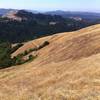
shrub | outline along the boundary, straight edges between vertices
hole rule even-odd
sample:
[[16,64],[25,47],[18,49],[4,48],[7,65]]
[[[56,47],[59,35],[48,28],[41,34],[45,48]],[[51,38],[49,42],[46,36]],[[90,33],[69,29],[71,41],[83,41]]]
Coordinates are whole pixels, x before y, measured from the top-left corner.
[[26,49],[23,54],[23,56],[27,55],[28,53],[28,51]]
[[44,46],[49,45],[49,42],[47,41],[46,40],[43,44]]
[[48,41],[45,41],[44,43],[40,45],[38,49],[41,49],[46,46],[50,44]]
[[33,55],[29,55],[29,60],[32,60],[34,58]]
[[21,58],[22,57],[18,56],[14,58],[14,62],[15,60],[14,64],[17,65],[21,64],[22,62]]
[[37,51],[38,48],[37,47],[29,49],[29,53],[35,51]]
[[29,54],[29,59],[27,61],[35,60],[34,59],[38,56],[36,55],[37,56],[30,55]]
[[21,43],[19,43],[11,49],[11,53],[13,53],[14,52],[22,46],[24,45]]

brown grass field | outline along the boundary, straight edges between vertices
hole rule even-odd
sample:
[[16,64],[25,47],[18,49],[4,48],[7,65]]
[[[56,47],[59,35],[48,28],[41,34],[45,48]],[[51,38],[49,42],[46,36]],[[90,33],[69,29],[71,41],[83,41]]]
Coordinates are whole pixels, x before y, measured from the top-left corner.
[[24,51],[34,47],[37,46],[45,41],[49,41],[50,43],[49,45],[36,52],[38,56],[34,61],[26,63],[22,65],[16,66],[11,67],[6,69],[0,70],[0,100],[100,100],[100,24],[92,26],[73,32],[67,32],[50,36],[31,41],[26,43],[14,53],[11,55],[14,56]]

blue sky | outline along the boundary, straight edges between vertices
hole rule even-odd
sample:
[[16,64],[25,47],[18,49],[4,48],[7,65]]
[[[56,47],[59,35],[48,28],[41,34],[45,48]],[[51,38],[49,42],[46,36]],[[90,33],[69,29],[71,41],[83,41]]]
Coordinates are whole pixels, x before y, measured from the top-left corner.
[[45,11],[58,10],[73,11],[87,11],[96,12],[100,12],[100,0],[0,0],[0,8],[8,8],[23,9],[29,9],[34,10]]

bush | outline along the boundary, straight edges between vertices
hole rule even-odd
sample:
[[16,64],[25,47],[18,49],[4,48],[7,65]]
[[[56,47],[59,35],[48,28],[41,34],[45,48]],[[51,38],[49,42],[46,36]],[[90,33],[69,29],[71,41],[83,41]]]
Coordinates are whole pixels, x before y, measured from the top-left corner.
[[48,41],[45,41],[44,43],[40,45],[38,49],[41,49],[46,46],[50,44]]
[[35,51],[37,51],[38,48],[37,47],[29,49],[29,53]]
[[34,58],[33,55],[29,55],[29,60],[32,60]]
[[18,44],[11,49],[11,53],[13,53],[14,52],[22,46],[24,45],[21,43]]
[[22,59],[23,56],[17,56],[13,58],[13,63],[14,61],[13,65],[20,65],[25,63],[27,61]]
[[29,54],[29,59],[27,61],[35,60],[34,59],[38,56],[36,55],[37,56],[30,55]]
[[44,46],[49,45],[49,42],[47,41],[46,40],[43,44]]
[[23,56],[27,55],[28,53],[28,51],[26,49],[23,54]]

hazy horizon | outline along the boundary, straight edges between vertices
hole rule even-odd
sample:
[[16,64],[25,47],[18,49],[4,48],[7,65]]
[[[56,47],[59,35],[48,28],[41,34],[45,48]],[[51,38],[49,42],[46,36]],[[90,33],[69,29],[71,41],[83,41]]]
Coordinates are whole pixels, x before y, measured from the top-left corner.
[[18,0],[0,0],[0,8],[11,9],[26,9],[30,10],[43,11],[53,11],[57,10],[70,11],[74,11],[89,12],[100,12],[100,5],[99,7],[100,3],[100,0],[94,0],[96,1],[92,0],[77,0],[74,2],[73,0],[67,1],[69,0],[64,0],[60,1],[56,0],[41,0],[43,1],[39,0],[20,0],[22,1]]
[[72,10],[63,10],[59,9],[53,10],[39,10],[33,9],[29,9],[19,8],[21,9],[17,8],[0,8],[1,9],[7,9],[18,10],[22,10],[33,11],[34,13],[34,11],[42,13],[55,11],[59,11],[70,12],[74,12],[87,13],[100,13],[100,11],[80,11],[76,10],[78,11]]

